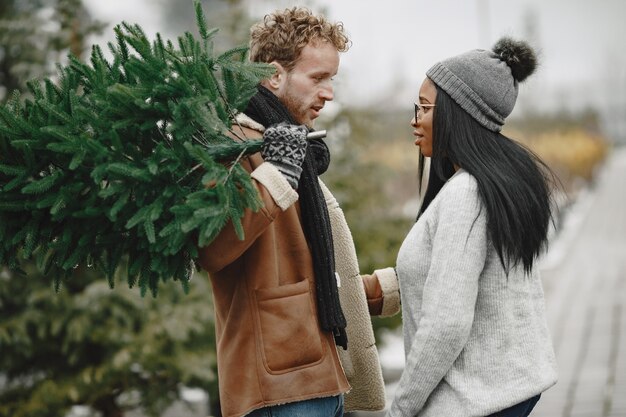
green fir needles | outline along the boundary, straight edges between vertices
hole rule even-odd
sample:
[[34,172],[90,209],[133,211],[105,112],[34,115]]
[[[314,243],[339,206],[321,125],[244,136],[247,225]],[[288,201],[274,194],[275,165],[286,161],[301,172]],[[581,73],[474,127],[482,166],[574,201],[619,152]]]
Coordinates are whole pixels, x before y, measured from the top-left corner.
[[217,31],[207,29],[201,6],[195,1],[200,40],[188,32],[178,38],[177,46],[159,36],[151,44],[139,26],[123,23],[115,29],[117,41],[109,44],[113,61],[107,61],[97,45],[93,49],[89,65],[71,57],[69,66],[59,68],[59,81],[55,83],[48,79],[28,84],[33,99],[22,100],[17,96],[0,108],[0,264],[18,270],[22,260],[35,259],[42,272],[55,277],[56,287],[78,266],[90,266],[102,271],[113,285],[115,273],[126,273],[129,285],[139,284],[143,294],[149,289],[156,294],[159,281],[174,278],[186,284],[193,270],[197,244],[203,246],[209,243],[228,221],[232,221],[239,235],[243,237],[240,220],[246,208],[258,210],[261,202],[249,176],[237,162],[240,156],[259,150],[259,141],[236,142],[228,136],[235,114],[244,109],[260,80],[272,73],[269,66],[247,62],[245,47],[236,48],[219,55],[214,55],[212,39]]

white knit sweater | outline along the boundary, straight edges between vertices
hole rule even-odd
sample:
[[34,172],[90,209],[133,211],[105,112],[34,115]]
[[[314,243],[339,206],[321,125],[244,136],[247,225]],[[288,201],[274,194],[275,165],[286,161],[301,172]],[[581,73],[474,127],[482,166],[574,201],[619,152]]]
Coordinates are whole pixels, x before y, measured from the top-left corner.
[[544,312],[544,298],[540,277],[536,270],[528,277],[521,267],[511,271],[507,277],[488,235],[485,209],[481,205],[475,178],[461,169],[446,184],[407,236],[398,254],[397,270],[401,294],[406,365],[388,415],[398,417],[486,416],[535,396],[556,383],[556,362]]

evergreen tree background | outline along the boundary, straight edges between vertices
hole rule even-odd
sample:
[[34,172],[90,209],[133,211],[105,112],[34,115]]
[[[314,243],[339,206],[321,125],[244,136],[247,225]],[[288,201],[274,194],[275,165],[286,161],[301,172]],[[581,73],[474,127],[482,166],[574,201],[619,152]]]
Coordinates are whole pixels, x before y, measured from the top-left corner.
[[[162,284],[158,299],[141,297],[125,285],[108,288],[121,280],[140,284],[144,293],[151,281],[128,272],[136,269],[145,274],[146,267],[133,268],[127,257],[116,260],[117,267],[108,269],[108,284],[101,269],[94,269],[89,256],[72,260],[65,269],[63,285],[57,293],[52,290],[50,270],[44,265],[52,248],[37,247],[35,235],[45,239],[45,222],[51,209],[45,199],[65,199],[59,208],[64,209],[75,202],[84,203],[88,196],[56,189],[40,182],[34,193],[23,192],[26,182],[44,180],[57,172],[75,184],[89,181],[90,175],[78,175],[87,156],[70,167],[73,157],[57,158],[63,151],[44,159],[54,137],[40,137],[41,128],[57,125],[57,146],[74,142],[72,135],[85,139],[78,127],[84,120],[71,120],[82,103],[78,93],[104,86],[111,78],[112,68],[96,48],[89,68],[76,59],[59,72],[60,80],[29,84],[22,100],[15,100],[4,107],[0,153],[5,168],[0,174],[3,202],[17,201],[21,207],[3,212],[0,221],[4,249],[0,283],[0,416],[64,416],[72,405],[86,405],[106,416],[122,416],[126,410],[141,409],[150,415],[158,415],[180,396],[183,387],[199,387],[210,393],[215,415],[219,415],[215,366],[212,307],[206,275],[186,284],[191,294],[185,295],[180,285]],[[84,49],[84,40],[97,26],[63,25],[85,18],[82,6],[76,0],[60,0],[56,3],[3,3],[0,16],[2,45],[21,45],[13,51],[3,50],[2,91],[24,91],[27,77],[40,77],[50,73],[48,62],[71,51],[78,57]],[[254,69],[238,89],[243,49],[236,49],[216,58],[222,76],[232,81],[223,85],[225,90],[214,93],[228,97],[234,110],[244,105],[264,70]],[[131,117],[133,127],[149,112],[145,96],[116,90],[119,107],[111,110],[122,117]],[[242,177],[243,173],[217,163],[200,152],[198,145],[190,152],[197,175],[197,185],[213,168],[228,178]],[[158,45],[152,50],[138,28],[129,26],[118,32],[118,57],[126,53],[121,50],[123,33],[151,59],[156,48],[173,50],[172,45]],[[223,107],[219,118],[189,111],[180,125],[193,128],[201,118],[213,127],[229,120],[229,109]],[[81,216],[69,220],[60,230],[79,226],[78,236],[89,236],[89,229],[97,232],[107,231],[102,222],[82,223]],[[36,164],[13,146],[16,132],[27,141],[38,151]],[[187,48],[188,57],[201,55],[198,43],[187,36],[179,45]],[[217,147],[216,157],[235,158],[241,148]],[[51,17],[55,35],[40,30],[41,16]],[[7,169],[7,164],[15,168],[30,168],[32,172],[16,182],[15,170]],[[231,195],[250,190],[234,180],[231,185]],[[32,25],[17,29],[10,24],[18,16]],[[167,142],[177,131],[159,130],[160,138]],[[166,126],[157,122],[165,119],[150,115],[150,128]],[[20,232],[33,219],[39,219],[29,233]],[[212,32],[203,27],[205,47]],[[138,65],[134,69],[149,71],[150,65]],[[90,121],[96,123],[102,115],[97,112]],[[154,193],[167,193],[166,189],[155,187]],[[125,247],[119,234],[116,246]],[[85,78],[91,80],[91,85],[79,84]],[[131,168],[129,182],[137,179]],[[7,186],[13,180],[13,185],[25,180],[19,187]],[[243,207],[235,208],[231,214],[237,215]],[[34,55],[17,53],[29,49]],[[23,38],[24,31],[32,34],[31,38]],[[76,245],[65,252],[76,253]],[[84,78],[74,77],[82,70]],[[30,248],[23,245],[30,238]],[[64,10],[66,14],[51,11]]]
[[[200,278],[193,281],[191,293],[185,294],[175,282],[163,283],[158,298],[142,297],[124,284],[110,290],[106,281],[92,270],[79,267],[60,293],[53,292],[48,279],[31,265],[27,269],[27,277],[16,276],[4,270],[0,274],[0,417],[64,417],[74,405],[88,406],[102,417],[120,417],[132,410],[141,410],[142,415],[159,416],[175,401],[180,401],[183,387],[198,387],[208,392],[216,392],[213,314],[208,280]],[[192,411],[182,408],[183,415],[190,415]]]
[[101,31],[103,23],[96,21],[90,16],[80,0],[1,0],[0,5],[0,102],[6,101],[12,91],[26,91],[26,82],[31,79],[47,76],[54,70],[54,63],[65,61],[68,52],[78,57],[82,55],[86,47],[85,42],[87,36]]
[[[206,19],[208,27],[216,27],[220,30],[214,40],[216,50],[227,50],[236,45],[244,45],[248,43],[250,28],[255,21],[249,14],[249,8],[245,0],[199,0],[206,13]],[[179,3],[166,0],[155,0],[161,5],[160,19],[164,32],[171,33],[181,33],[188,31],[198,34],[195,28],[195,15],[193,9],[188,7],[180,7]]]

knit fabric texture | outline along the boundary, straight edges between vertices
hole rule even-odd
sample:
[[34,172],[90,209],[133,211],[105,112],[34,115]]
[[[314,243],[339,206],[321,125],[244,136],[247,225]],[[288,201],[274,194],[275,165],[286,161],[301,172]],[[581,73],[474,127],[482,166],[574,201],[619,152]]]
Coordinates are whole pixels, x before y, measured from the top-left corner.
[[429,69],[426,74],[433,82],[450,95],[453,100],[482,125],[491,131],[498,132],[502,129],[505,120],[513,110],[518,94],[518,82],[514,79],[510,66],[492,51],[480,50],[473,50],[445,60],[436,64]]
[[292,125],[283,122],[269,127],[264,131],[262,148],[261,152],[265,161],[270,162],[284,175],[293,189],[297,189],[299,180],[302,172],[302,164],[305,158],[307,146],[307,137],[308,130],[303,126]]
[[556,361],[546,321],[542,284],[537,270],[526,276],[522,267],[512,269],[507,276],[488,236],[486,212],[480,200],[476,180],[464,170],[459,170],[445,185],[406,237],[398,254],[397,268],[402,305],[403,329],[406,364],[388,415],[394,417],[486,416],[512,406],[543,392],[557,382]]

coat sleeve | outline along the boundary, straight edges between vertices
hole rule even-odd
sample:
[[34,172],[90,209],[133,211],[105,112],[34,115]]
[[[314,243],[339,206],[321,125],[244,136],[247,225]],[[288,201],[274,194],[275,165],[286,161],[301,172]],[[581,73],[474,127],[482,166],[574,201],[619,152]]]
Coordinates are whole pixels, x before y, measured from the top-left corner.
[[[246,209],[241,220],[244,233],[244,239],[240,241],[231,222],[227,223],[224,228],[209,245],[199,249],[199,262],[202,268],[209,273],[213,273],[219,271],[240,257],[268,227],[280,213],[288,208],[296,202],[298,198],[297,192],[293,190],[283,175],[270,162],[262,162],[260,155],[253,155],[241,161],[242,166],[250,173],[257,188],[263,204],[262,208],[256,212]],[[253,161],[259,163],[253,165]]]
[[399,285],[396,273],[394,268],[389,267],[387,268],[375,270],[374,272],[380,284],[383,294],[383,304],[380,316],[383,317],[393,316],[399,312],[401,307]]
[[341,305],[347,321],[348,350],[337,349],[341,363],[352,389],[345,395],[345,411],[358,410],[379,410],[385,407],[385,394],[384,383],[373,330],[361,277],[355,248],[351,233],[342,210],[334,197],[321,180],[320,185],[324,194],[329,213],[334,244],[336,273],[340,278],[339,293]]
[[479,278],[486,262],[487,246],[486,214],[480,203],[475,184],[464,177],[444,188],[437,206],[432,238],[432,255],[430,267],[424,286],[421,308],[412,310],[417,316],[412,319],[419,324],[409,344],[406,365],[399,383],[389,414],[394,417],[404,417],[415,416],[423,407],[430,395],[446,375],[468,340],[473,323],[475,306],[477,298]]

